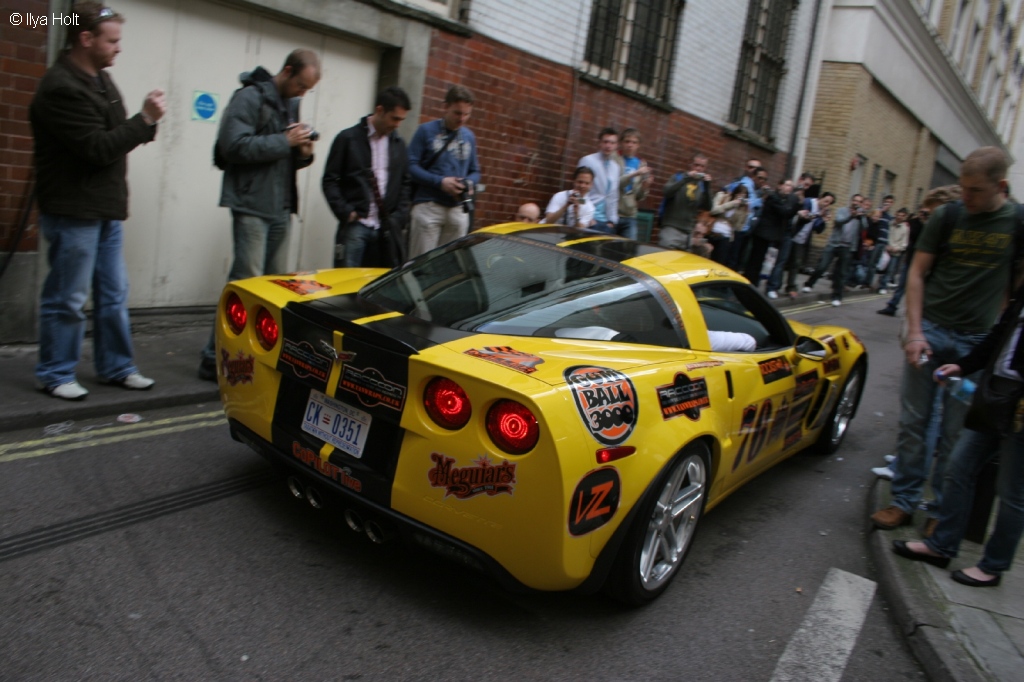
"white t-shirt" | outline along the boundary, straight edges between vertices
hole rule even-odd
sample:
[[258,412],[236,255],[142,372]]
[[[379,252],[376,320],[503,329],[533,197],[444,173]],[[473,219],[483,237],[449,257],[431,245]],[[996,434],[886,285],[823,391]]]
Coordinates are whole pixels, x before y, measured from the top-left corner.
[[[594,213],[594,204],[589,194],[584,199],[584,203],[579,206],[570,206],[559,222],[564,225],[589,227],[593,221]],[[565,190],[555,194],[551,199],[545,211],[545,215],[557,212],[567,205],[571,190]]]

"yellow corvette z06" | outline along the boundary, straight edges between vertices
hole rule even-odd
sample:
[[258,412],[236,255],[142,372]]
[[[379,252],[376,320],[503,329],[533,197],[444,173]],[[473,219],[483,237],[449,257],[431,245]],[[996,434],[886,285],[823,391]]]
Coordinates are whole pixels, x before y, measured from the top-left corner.
[[228,283],[219,303],[217,334],[219,387],[232,434],[280,468],[292,494],[317,507],[334,507],[350,526],[379,542],[393,535],[488,573],[505,585],[537,589],[594,591],[602,587],[626,603],[642,604],[660,595],[680,569],[703,514],[759,473],[808,446],[829,452],[838,448],[855,413],[867,371],[867,350],[850,330],[788,322],[745,278],[692,254],[551,226],[508,224],[484,229],[393,269],[338,269],[255,278]]

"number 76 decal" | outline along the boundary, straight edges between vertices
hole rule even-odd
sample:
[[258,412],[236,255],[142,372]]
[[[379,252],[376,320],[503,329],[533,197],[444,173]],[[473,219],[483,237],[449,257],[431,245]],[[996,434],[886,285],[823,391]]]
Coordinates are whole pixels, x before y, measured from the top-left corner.
[[741,442],[732,467],[732,472],[738,468],[745,456],[748,462],[753,461],[760,452],[766,443],[773,410],[773,405],[771,399],[765,399],[761,405],[760,410],[754,405],[750,405],[744,408],[739,433]]

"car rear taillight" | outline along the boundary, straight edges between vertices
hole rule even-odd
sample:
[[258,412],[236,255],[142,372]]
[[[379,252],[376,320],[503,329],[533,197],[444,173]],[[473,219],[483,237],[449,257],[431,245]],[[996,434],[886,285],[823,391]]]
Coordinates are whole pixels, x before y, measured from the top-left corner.
[[274,348],[278,339],[279,333],[279,328],[278,324],[271,313],[264,308],[260,308],[257,314],[255,327],[257,337],[262,347],[266,350],[270,350]]
[[226,301],[226,306],[225,310],[229,326],[236,335],[241,334],[246,325],[247,319],[247,313],[245,307],[240,298],[236,293],[231,293]]
[[464,390],[455,382],[447,378],[437,377],[428,384],[424,393],[424,405],[431,418],[439,425],[447,429],[454,430],[462,428],[470,419],[472,412],[471,404]]
[[517,402],[505,399],[495,403],[488,412],[486,420],[486,429],[493,442],[504,451],[513,454],[524,454],[535,446],[539,437],[539,427],[536,417],[528,408]]

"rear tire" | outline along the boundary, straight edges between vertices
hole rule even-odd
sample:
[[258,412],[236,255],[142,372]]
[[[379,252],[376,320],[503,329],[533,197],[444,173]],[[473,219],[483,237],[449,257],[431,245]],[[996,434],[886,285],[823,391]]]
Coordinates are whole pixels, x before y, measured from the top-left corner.
[[631,606],[639,606],[649,603],[663,593],[677,574],[690,548],[705,507],[710,478],[710,453],[705,443],[697,442],[687,446],[659,476],[640,503],[640,507],[621,549],[606,587],[613,597]]
[[839,397],[824,427],[815,444],[814,449],[822,454],[834,454],[840,447],[859,404],[864,385],[865,367],[863,361],[858,361],[844,383]]

